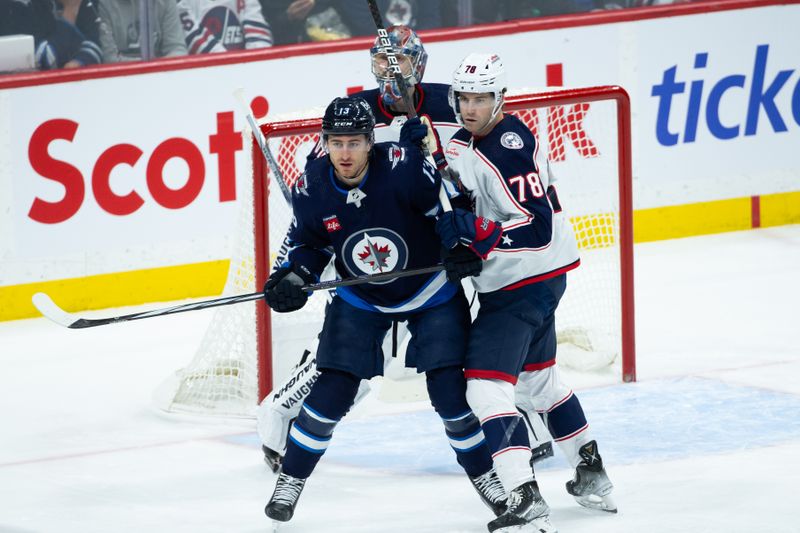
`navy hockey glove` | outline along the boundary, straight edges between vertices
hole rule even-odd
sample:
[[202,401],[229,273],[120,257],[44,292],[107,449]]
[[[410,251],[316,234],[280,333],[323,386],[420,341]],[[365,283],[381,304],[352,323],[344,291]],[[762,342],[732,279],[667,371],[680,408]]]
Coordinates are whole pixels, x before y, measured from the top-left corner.
[[406,120],[402,127],[400,133],[399,142],[404,143],[411,144],[419,146],[428,134],[428,127],[417,117]]
[[276,269],[270,276],[265,285],[263,291],[267,305],[276,312],[282,313],[296,311],[303,307],[307,301],[310,294],[302,290],[302,286],[315,281],[314,276],[303,266],[289,266]]
[[458,245],[453,248],[443,248],[442,253],[442,261],[446,272],[447,278],[450,282],[457,283],[463,278],[471,276],[479,276],[481,272],[483,264],[483,260],[470,249],[463,245]]
[[453,248],[459,243],[465,244],[482,259],[486,259],[488,255],[498,244],[502,235],[502,226],[496,222],[476,215],[469,211],[458,209],[441,214],[436,224],[436,231],[446,248]]

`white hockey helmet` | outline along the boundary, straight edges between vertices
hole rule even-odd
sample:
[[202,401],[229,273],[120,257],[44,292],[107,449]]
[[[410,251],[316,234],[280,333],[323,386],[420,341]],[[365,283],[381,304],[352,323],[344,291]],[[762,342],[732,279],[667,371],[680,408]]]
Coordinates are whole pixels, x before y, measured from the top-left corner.
[[507,88],[507,78],[505,69],[501,59],[497,54],[483,53],[471,53],[464,59],[454,72],[451,86],[449,92],[449,101],[459,123],[463,124],[458,101],[458,93],[492,93],[494,97],[494,106],[491,118],[493,119],[501,110],[503,103],[503,95]]

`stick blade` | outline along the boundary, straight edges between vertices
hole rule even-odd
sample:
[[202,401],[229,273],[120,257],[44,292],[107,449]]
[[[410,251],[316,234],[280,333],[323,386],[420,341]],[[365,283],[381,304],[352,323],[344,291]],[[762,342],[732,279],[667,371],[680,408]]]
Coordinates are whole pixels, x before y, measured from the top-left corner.
[[40,292],[33,295],[32,302],[35,307],[43,316],[60,325],[69,328],[73,328],[81,320],[62,309],[53,301],[49,295]]

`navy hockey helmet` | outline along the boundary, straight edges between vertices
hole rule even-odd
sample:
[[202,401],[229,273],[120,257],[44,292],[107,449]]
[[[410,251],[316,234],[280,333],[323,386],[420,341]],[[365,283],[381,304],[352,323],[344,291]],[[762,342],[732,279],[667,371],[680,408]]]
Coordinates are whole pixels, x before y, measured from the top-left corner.
[[355,135],[362,134],[366,135],[370,144],[374,143],[374,135],[375,119],[371,109],[365,100],[359,97],[337,97],[327,107],[322,120],[322,131],[323,141],[327,141],[328,135]]

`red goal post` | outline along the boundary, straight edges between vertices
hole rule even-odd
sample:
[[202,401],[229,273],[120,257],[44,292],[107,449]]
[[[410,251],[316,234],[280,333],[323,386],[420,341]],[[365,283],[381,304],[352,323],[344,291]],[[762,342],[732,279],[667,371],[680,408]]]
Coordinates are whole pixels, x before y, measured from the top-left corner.
[[[625,90],[616,85],[551,91],[534,94],[510,95],[506,98],[504,111],[518,115],[537,134],[538,123],[536,110],[546,108],[548,127],[548,143],[552,157],[554,148],[556,157],[564,157],[564,136],[581,150],[589,150],[588,145],[579,146],[584,142],[592,143],[581,129],[580,124],[593,102],[606,102],[614,104],[616,147],[615,153],[618,212],[617,228],[614,243],[619,249],[619,335],[622,381],[631,382],[636,380],[634,312],[632,181],[630,106],[629,97]],[[255,287],[262,287],[268,276],[271,263],[270,257],[268,183],[268,167],[257,144],[253,141],[252,148],[254,197]],[[256,334],[258,377],[258,399],[265,397],[273,387],[272,326],[271,316],[262,300],[256,303]],[[263,124],[260,128],[267,139],[286,138],[290,137],[312,139],[319,133],[321,121],[317,118],[285,121]],[[286,180],[290,186],[301,173],[289,163],[294,155],[282,141],[277,156]],[[562,124],[564,132],[552,132],[553,124]],[[568,195],[564,200],[567,211],[571,210]]]

